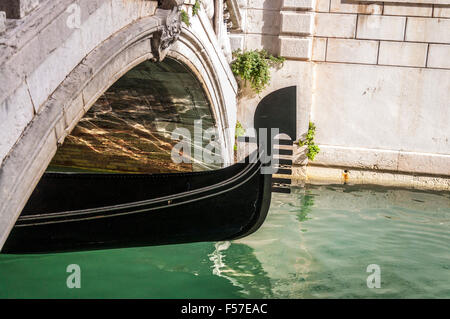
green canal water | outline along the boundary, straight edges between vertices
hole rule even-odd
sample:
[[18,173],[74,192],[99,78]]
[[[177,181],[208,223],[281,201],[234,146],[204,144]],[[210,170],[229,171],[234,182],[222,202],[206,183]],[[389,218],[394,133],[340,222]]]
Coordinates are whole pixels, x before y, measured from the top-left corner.
[[[233,242],[207,243],[41,255],[0,255],[0,298],[450,298],[450,193],[435,193],[406,190],[353,186],[308,186],[304,188],[293,188],[292,194],[273,194],[269,216],[262,228],[252,236]],[[67,289],[67,265],[78,264],[81,270],[81,288]],[[374,264],[379,266],[380,288],[368,288],[367,279],[374,272],[367,272],[367,267]]]

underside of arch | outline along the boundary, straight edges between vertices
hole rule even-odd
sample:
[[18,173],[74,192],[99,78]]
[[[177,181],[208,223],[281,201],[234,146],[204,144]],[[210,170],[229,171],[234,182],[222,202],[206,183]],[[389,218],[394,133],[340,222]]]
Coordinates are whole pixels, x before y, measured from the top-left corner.
[[[85,114],[104,92],[123,75],[137,65],[154,58],[151,40],[156,32],[160,31],[161,17],[156,16],[141,19],[116,33],[93,50],[66,78],[41,108],[40,113],[35,116],[3,162],[0,171],[0,238],[0,247],[2,246],[15,222],[37,183],[60,146]],[[225,162],[230,162],[232,155],[233,132],[226,131],[233,123],[235,104],[225,101],[224,96],[231,91],[235,94],[236,84],[220,82],[218,72],[222,72],[216,64],[206,41],[191,31],[183,30],[178,42],[169,49],[166,56],[178,59],[188,66],[201,83],[211,104],[211,113],[217,128],[221,134],[220,142],[224,150]]]

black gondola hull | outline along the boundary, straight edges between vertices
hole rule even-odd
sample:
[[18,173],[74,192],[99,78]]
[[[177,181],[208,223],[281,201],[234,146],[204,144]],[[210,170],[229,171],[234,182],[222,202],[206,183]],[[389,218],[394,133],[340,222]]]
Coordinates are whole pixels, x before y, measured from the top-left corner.
[[103,249],[210,241],[230,240],[246,236],[257,230],[265,220],[270,205],[271,191],[271,175],[261,174],[262,164],[258,163],[240,163],[221,170],[206,172],[149,175],[81,174],[48,173],[44,175],[31,197],[2,249],[2,253],[40,253]]

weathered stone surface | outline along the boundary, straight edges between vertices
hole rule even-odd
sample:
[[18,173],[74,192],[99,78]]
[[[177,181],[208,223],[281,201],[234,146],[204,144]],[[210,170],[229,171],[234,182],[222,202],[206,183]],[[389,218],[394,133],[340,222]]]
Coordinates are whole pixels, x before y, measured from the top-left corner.
[[398,163],[398,171],[405,172],[411,172],[428,174],[445,175],[449,175],[450,155],[430,154],[423,154],[411,152],[399,152]]
[[239,49],[242,50],[244,49],[244,36],[241,34],[229,34],[229,35],[231,50],[234,51]]
[[248,4],[247,7],[249,8],[253,8],[269,10],[280,10],[283,4],[283,0],[269,0],[271,1],[263,0],[248,0]]
[[284,0],[283,3],[283,8],[288,9],[307,10],[309,10],[313,8],[313,4],[314,4],[313,0]]
[[364,4],[360,4],[344,1],[346,0],[331,0],[330,5],[330,12],[345,13],[349,13],[372,14],[381,14],[383,11],[383,5],[377,4],[369,4],[371,5]]
[[450,69],[450,45],[449,45],[430,44],[429,49],[427,66],[429,67]]
[[323,37],[350,38],[354,38],[355,35],[357,15],[355,14],[341,14],[321,13],[317,13],[315,17],[315,29],[314,33],[316,36]]
[[26,84],[24,82],[14,93],[12,96],[0,104],[0,121],[1,125],[0,136],[0,164],[16,142],[22,133],[24,129],[32,119],[34,115],[33,106],[28,93]]
[[328,41],[326,61],[333,62],[361,63],[368,64],[377,64],[378,41],[359,40],[349,39],[335,39],[329,38]]
[[[402,187],[432,190],[450,190],[450,180],[446,178],[427,176],[416,176],[409,174],[403,174],[395,172],[385,172],[373,171],[354,169],[347,172],[348,178],[346,182],[350,184],[367,184],[382,185],[396,187]],[[309,183],[324,183],[328,184],[331,183],[344,184],[345,181],[343,177],[344,173],[344,169],[340,168],[317,166],[310,166],[307,168],[306,179]]]
[[251,34],[247,34],[245,38],[244,47],[247,50],[259,50],[264,49],[270,53],[274,55],[279,54],[280,46],[280,41],[278,36],[269,35]]
[[380,44],[379,53],[378,64],[387,65],[407,66],[422,67],[426,66],[427,55],[428,45],[424,43],[393,42],[381,41]]
[[6,30],[6,26],[5,24],[6,20],[6,16],[5,12],[1,11],[0,12],[0,34],[1,34]]
[[450,6],[442,6],[436,5],[434,6],[433,17],[435,17],[450,18]]
[[329,12],[330,8],[330,0],[316,0],[315,9],[316,12]]
[[371,170],[397,170],[398,162],[398,151],[357,148],[338,146],[320,145],[321,150],[314,160],[314,165],[324,165],[328,166],[331,165],[339,167],[352,167]]
[[21,19],[29,13],[39,5],[39,0],[2,0],[0,3],[0,11],[6,12],[7,18],[12,19]]
[[310,59],[311,55],[312,40],[310,39],[302,38],[280,37],[280,56],[287,58],[294,59]]
[[247,27],[246,29],[248,33],[256,33],[270,35],[278,35],[280,31],[281,16],[279,11],[260,10],[248,9],[247,12]]
[[422,18],[410,17],[407,24],[406,29],[405,41],[427,42],[436,43],[443,43],[450,44],[450,19],[436,18]]
[[383,14],[386,15],[412,16],[431,17],[433,10],[433,5],[409,4],[393,4],[385,3]]
[[326,38],[314,38],[313,40],[312,55],[311,60],[316,61],[325,61],[326,56],[327,40]]
[[314,18],[312,14],[306,13],[282,12],[282,16],[281,33],[289,33],[303,35],[308,35],[312,33],[312,29],[314,25]]
[[400,150],[410,152],[444,154],[450,154],[450,125],[450,109],[447,104],[450,99],[450,70],[445,70],[414,68],[404,68],[383,66],[332,64],[317,63],[316,68],[316,87],[314,91],[314,121],[317,127],[316,140],[317,144],[347,147],[392,150]]
[[377,15],[360,15],[358,19],[357,33],[356,36],[359,39],[393,40],[397,40],[399,41],[403,40],[406,20],[406,17],[383,16]]

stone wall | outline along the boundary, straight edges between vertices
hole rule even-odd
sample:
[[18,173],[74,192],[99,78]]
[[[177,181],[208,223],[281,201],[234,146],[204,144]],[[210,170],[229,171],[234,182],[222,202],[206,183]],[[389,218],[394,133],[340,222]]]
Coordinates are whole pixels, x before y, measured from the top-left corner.
[[434,176],[450,176],[450,55],[450,5],[438,0],[411,0],[404,3],[395,2],[336,0],[248,0],[240,2],[246,22],[243,34],[233,34],[233,48],[252,49],[264,48],[275,54],[286,57],[288,61],[282,70],[274,70],[271,86],[259,96],[245,96],[241,98],[238,116],[239,120],[249,127],[253,124],[252,113],[261,99],[272,91],[282,86],[295,85],[299,86],[298,103],[298,138],[306,132],[308,120],[314,121],[317,127],[316,141],[320,144],[321,152],[314,162],[310,163],[310,178],[320,177],[320,167],[337,167],[337,180],[344,169],[349,169]]

